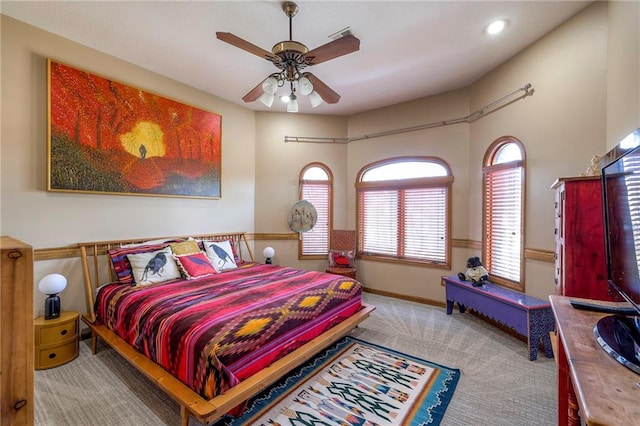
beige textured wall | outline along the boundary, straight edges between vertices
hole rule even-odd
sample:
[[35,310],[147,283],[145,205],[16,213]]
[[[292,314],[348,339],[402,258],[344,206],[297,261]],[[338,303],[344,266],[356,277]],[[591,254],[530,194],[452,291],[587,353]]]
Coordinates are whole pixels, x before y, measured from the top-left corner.
[[[357,174],[366,165],[372,162],[391,157],[418,155],[439,157],[448,163],[454,176],[452,206],[452,237],[463,239],[467,237],[468,210],[469,124],[456,124],[358,141],[349,143],[348,186],[348,222],[350,228],[355,229],[355,192],[354,185]],[[469,112],[469,98],[466,89],[435,96],[355,115],[349,118],[349,137],[355,137],[385,131],[417,126],[467,116]],[[440,276],[452,274],[451,270],[368,261],[358,261],[358,279],[370,288],[440,301],[444,301],[444,289],[440,285]],[[466,262],[466,250],[453,249],[452,254],[453,273],[457,273]]]
[[[454,181],[452,235],[458,239],[481,240],[481,207],[480,162],[488,144],[501,135],[518,136],[528,149],[526,248],[553,250],[553,192],[548,188],[557,177],[576,175],[586,168],[592,155],[607,151],[607,140],[640,124],[640,112],[619,122],[611,118],[617,109],[640,104],[640,73],[621,69],[626,64],[606,51],[628,51],[636,46],[636,62],[640,57],[637,36],[640,8],[635,7],[636,21],[629,23],[627,10],[604,2],[597,2],[468,88],[348,117],[268,113],[255,113],[120,60],[2,16],[2,99],[0,231],[31,243],[38,249],[97,239],[238,229],[263,233],[287,233],[286,213],[297,198],[297,178],[301,167],[311,161],[322,161],[332,169],[336,184],[334,219],[336,227],[355,227],[355,176],[363,165],[382,158],[401,155],[437,155],[452,166]],[[53,58],[223,115],[223,199],[214,201],[146,197],[45,193],[46,171],[46,57]],[[384,263],[359,261],[360,276],[367,287],[442,301],[445,296],[438,277],[463,270],[468,249],[453,249],[452,270],[397,266]],[[537,93],[470,124],[461,124],[338,145],[283,143],[283,136],[350,137],[464,116],[527,83],[532,83]],[[63,294],[63,308],[84,311],[84,295],[78,261],[72,260],[37,262],[36,280],[50,272],[61,272],[69,277],[69,287]],[[528,260],[526,265],[527,293],[544,298],[553,291],[553,264]],[[266,245],[275,246],[277,263],[321,270],[325,262],[297,261],[297,241],[256,241],[254,250],[259,260]],[[42,298],[35,301],[36,312],[42,311]],[[617,75],[624,75],[625,83],[618,86]],[[629,87],[630,94],[615,87]],[[607,30],[616,27],[613,35]]]
[[[2,59],[1,82],[2,86],[1,173],[1,197],[0,216],[1,232],[23,240],[37,248],[71,245],[79,241],[84,241],[236,230],[254,231],[255,138],[255,116],[253,112],[174,81],[12,19],[2,15]],[[46,57],[170,98],[222,115],[222,151],[223,157],[222,200],[57,193],[46,192],[47,101]],[[62,293],[63,308],[84,312],[84,295],[79,265],[74,259],[60,262],[37,262],[35,274],[36,282],[48,272],[61,272],[69,277],[69,287]],[[36,290],[35,313],[42,311],[43,296]]]
[[608,6],[609,21],[608,32],[608,43],[607,106],[607,150],[611,149],[625,136],[634,130],[640,127],[640,1],[609,1]]
[[[310,143],[284,143],[284,136],[317,137],[329,137],[342,138],[346,137],[347,121],[345,117],[263,112],[256,114],[256,126],[258,130],[256,137],[255,228],[258,233],[291,233],[287,221],[287,214],[290,208],[298,199],[298,179],[300,171],[307,163],[320,162],[329,167],[333,174],[334,182],[334,204],[333,213],[334,227],[339,229],[345,225],[346,199],[347,195],[346,182],[347,146],[342,144]],[[275,262],[284,265],[309,269],[323,270],[326,266],[326,261],[298,260],[297,241],[256,242],[257,257],[262,259],[262,249],[268,245],[273,246],[276,250]]]
[[[527,83],[531,83],[535,90],[534,95],[517,102],[478,121],[471,126],[471,161],[470,208],[477,212],[482,204],[481,161],[487,148],[497,137],[511,135],[521,140],[526,147],[527,163],[525,248],[554,250],[554,192],[549,188],[557,177],[577,176],[587,168],[594,154],[603,154],[606,150],[606,105],[607,5],[602,2],[589,7],[473,85],[471,89],[472,109]],[[543,298],[554,292],[553,264],[527,260],[525,267],[526,293]],[[470,215],[470,238],[478,240],[482,237],[481,215]]]

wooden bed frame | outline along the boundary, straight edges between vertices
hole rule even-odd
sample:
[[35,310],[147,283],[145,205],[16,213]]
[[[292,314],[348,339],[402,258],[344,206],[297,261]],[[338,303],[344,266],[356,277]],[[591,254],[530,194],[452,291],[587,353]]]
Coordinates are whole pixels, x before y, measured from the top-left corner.
[[208,400],[202,397],[130,345],[105,326],[95,324],[94,294],[99,285],[117,280],[107,252],[124,244],[137,244],[152,240],[193,238],[214,241],[230,240],[238,255],[243,259],[254,261],[254,257],[244,232],[220,234],[208,234],[94,242],[78,243],[81,253],[82,263],[87,299],[87,312],[81,319],[89,326],[92,336],[92,352],[96,354],[98,336],[179,404],[180,408],[182,426],[187,426],[191,415],[203,424],[210,424],[238,405],[264,389],[296,367],[311,358],[320,351],[348,333],[369,316],[375,307],[366,305],[358,312],[284,357],[220,395]]

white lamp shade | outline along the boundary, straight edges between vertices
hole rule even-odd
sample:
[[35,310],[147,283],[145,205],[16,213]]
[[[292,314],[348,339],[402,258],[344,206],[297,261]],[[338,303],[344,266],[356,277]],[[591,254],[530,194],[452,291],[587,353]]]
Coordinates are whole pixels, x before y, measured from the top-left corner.
[[270,247],[266,247],[263,251],[263,256],[267,258],[272,258],[273,256],[274,258],[275,252],[274,248],[269,246]]
[[267,94],[272,95],[276,93],[278,86],[278,80],[274,77],[268,77],[262,84],[263,91]]
[[261,103],[268,107],[271,107],[274,101],[275,97],[275,95],[273,94],[269,94],[265,92],[265,93],[262,94],[259,99]]
[[50,274],[42,278],[39,282],[39,289],[43,294],[51,295],[59,293],[65,289],[67,284],[67,280],[62,274]]
[[309,94],[309,100],[313,108],[317,107],[318,106],[323,103],[323,100],[319,94],[315,91],[313,91],[313,92]]
[[306,96],[312,93],[314,88],[311,82],[308,78],[303,76],[303,77],[299,78],[298,82],[299,86],[299,90],[302,95]]
[[293,96],[292,96],[290,101],[287,104],[287,112],[298,112],[298,103],[297,99]]

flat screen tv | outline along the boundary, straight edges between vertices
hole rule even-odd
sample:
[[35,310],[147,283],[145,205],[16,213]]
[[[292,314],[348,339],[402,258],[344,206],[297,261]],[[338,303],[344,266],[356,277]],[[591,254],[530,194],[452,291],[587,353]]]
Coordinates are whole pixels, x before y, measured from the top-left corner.
[[621,154],[601,170],[606,256],[609,291],[616,300],[626,301],[633,307],[631,315],[614,314],[602,318],[595,327],[594,333],[601,346],[617,360],[640,375],[640,217],[640,145],[640,128],[622,141],[614,151]]

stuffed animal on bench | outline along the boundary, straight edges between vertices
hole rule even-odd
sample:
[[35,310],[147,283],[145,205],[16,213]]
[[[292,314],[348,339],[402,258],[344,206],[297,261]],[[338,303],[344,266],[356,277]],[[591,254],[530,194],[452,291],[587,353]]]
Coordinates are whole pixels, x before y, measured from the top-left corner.
[[471,281],[473,286],[480,286],[484,285],[484,281],[488,281],[488,272],[483,265],[479,258],[480,257],[470,257],[467,262],[467,269],[466,273],[458,273],[458,278],[462,281]]

